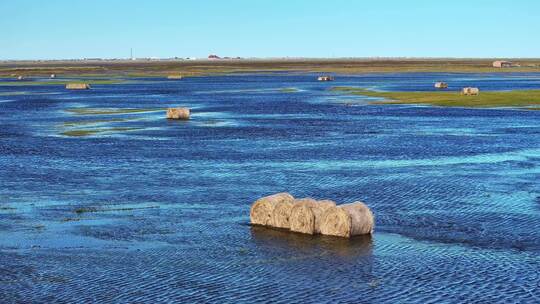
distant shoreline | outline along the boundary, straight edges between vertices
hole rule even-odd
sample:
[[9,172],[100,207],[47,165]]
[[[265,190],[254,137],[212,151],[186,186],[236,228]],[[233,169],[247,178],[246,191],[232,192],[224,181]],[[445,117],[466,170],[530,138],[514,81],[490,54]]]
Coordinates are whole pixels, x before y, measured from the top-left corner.
[[74,76],[81,75],[107,76],[120,75],[127,77],[148,76],[165,76],[171,74],[180,74],[186,76],[217,75],[242,72],[248,73],[290,71],[291,72],[346,74],[390,73],[435,72],[470,73],[540,72],[540,59],[520,58],[504,58],[520,65],[519,67],[501,68],[492,68],[492,62],[502,58],[485,58],[481,59],[453,58],[348,58],[326,59],[294,58],[278,58],[274,59],[202,59],[192,60],[180,59],[152,60],[148,59],[134,60],[119,59],[115,60],[54,60],[38,61],[34,60],[20,61],[0,61],[0,77],[12,77],[20,75],[27,77],[38,76],[46,76],[53,74]]

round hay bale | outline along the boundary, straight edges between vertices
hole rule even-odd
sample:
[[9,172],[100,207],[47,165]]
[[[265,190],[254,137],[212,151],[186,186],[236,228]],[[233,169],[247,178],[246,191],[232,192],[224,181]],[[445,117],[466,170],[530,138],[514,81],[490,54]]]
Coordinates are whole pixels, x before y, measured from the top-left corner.
[[276,204],[272,213],[272,220],[273,226],[277,228],[281,228],[290,229],[290,217],[293,206],[294,200],[281,200]]
[[322,234],[341,237],[349,237],[357,235],[372,234],[374,229],[374,223],[375,223],[373,214],[369,208],[362,202],[356,202],[349,204],[345,204],[340,206],[328,208],[322,217],[323,217],[320,229]]
[[273,195],[272,195],[261,198],[254,202],[251,208],[250,213],[250,220],[252,224],[269,226],[273,226],[273,213],[274,209],[278,203],[285,201],[293,202],[294,198],[288,193],[278,193]]
[[334,201],[330,200],[321,200],[317,202],[318,207],[323,209],[325,212],[328,208],[332,207],[335,207],[336,205],[336,203]]
[[291,210],[290,220],[290,230],[296,232],[308,234],[315,234],[315,219],[316,221],[315,213],[313,210],[317,205],[317,201],[308,197],[303,199],[295,200],[294,204]]
[[324,213],[329,209],[329,208],[337,206],[335,202],[330,200],[322,200],[317,202],[317,205],[311,210],[314,212],[315,218],[315,233],[320,234],[321,232],[320,226],[321,228]]
[[90,89],[90,85],[86,83],[67,83],[65,87],[66,89],[71,90],[86,90]]
[[166,117],[167,119],[182,120],[188,120],[190,117],[190,109],[188,108],[178,107],[180,108],[168,108],[167,110]]

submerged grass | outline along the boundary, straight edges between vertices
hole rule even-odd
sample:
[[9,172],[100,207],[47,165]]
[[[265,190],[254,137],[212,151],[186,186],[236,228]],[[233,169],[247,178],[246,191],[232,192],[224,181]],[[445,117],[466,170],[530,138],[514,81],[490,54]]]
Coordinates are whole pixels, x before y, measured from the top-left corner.
[[117,127],[113,128],[107,128],[93,129],[89,129],[71,130],[62,132],[61,134],[65,136],[74,137],[81,137],[94,135],[104,133],[114,133],[131,131],[140,130],[143,128],[127,127]]
[[65,131],[61,133],[61,134],[65,136],[78,137],[88,136],[93,135],[99,133],[99,131],[97,130],[71,130],[69,131]]
[[[63,222],[69,222],[80,221],[80,218],[63,218],[63,219],[59,221]],[[80,213],[77,212],[77,208],[74,212],[78,214],[81,214],[85,212],[82,210],[82,208]]]
[[65,127],[72,127],[89,125],[102,124],[118,122],[124,122],[129,120],[127,119],[122,119],[118,118],[116,119],[112,119],[94,120],[76,121],[64,122],[63,125]]
[[77,214],[80,214],[92,212],[96,212],[97,210],[96,208],[92,207],[80,207],[82,208],[78,208],[73,211]]
[[78,115],[103,115],[126,114],[139,113],[148,112],[153,112],[166,110],[161,108],[72,108],[65,111]]
[[29,93],[27,92],[22,92],[19,91],[15,92],[0,92],[0,96],[12,96],[25,95]]
[[110,208],[104,208],[88,207],[84,207],[76,208],[73,212],[77,214],[89,213],[100,212],[107,212],[128,211],[139,210],[152,209],[156,209],[161,207],[157,205],[153,206],[137,207],[130,207]]
[[280,92],[285,93],[294,93],[299,91],[298,89],[294,88],[284,88],[280,89]]
[[427,92],[379,92],[353,87],[335,87],[330,90],[344,92],[350,94],[371,97],[385,98],[385,101],[375,101],[370,103],[375,104],[423,104],[450,107],[521,107],[531,109],[530,106],[540,106],[540,90],[527,90],[505,91],[495,92],[497,91],[481,91],[479,95],[475,96],[465,96],[460,94],[460,92],[441,91]]

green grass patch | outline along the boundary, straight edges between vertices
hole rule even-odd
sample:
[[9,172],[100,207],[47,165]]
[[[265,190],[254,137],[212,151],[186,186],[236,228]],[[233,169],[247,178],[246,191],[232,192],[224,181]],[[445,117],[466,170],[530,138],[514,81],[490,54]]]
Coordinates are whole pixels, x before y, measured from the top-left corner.
[[72,137],[81,137],[90,136],[103,133],[115,133],[131,131],[140,130],[143,128],[125,127],[116,127],[114,128],[107,128],[93,129],[89,129],[71,130],[62,132],[61,135]]
[[78,115],[109,115],[128,114],[148,112],[153,112],[166,110],[160,108],[158,109],[154,108],[155,109],[142,108],[72,108],[65,111]]
[[0,96],[12,96],[25,95],[29,93],[27,92],[0,92]]
[[97,130],[71,130],[69,131],[65,131],[61,133],[61,134],[65,136],[76,137],[81,137],[93,135],[99,133],[99,131]]
[[104,124],[118,122],[123,122],[128,121],[127,119],[123,119],[117,118],[119,119],[114,119],[94,120],[76,121],[64,122],[63,125],[65,127],[71,127],[84,126],[91,125]]
[[465,96],[460,94],[460,92],[451,91],[415,92],[379,92],[353,87],[333,87],[331,91],[338,91],[350,94],[371,97],[383,98],[385,101],[375,101],[370,103],[375,104],[422,104],[449,107],[516,107],[532,109],[539,109],[530,106],[540,106],[540,90],[527,90],[505,91],[498,92],[492,91],[480,91],[480,94],[476,96]]

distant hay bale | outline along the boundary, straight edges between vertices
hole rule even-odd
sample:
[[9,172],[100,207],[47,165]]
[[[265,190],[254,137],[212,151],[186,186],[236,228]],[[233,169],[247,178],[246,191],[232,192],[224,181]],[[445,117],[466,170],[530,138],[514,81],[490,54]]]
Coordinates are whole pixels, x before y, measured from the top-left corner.
[[448,88],[448,84],[444,82],[436,82],[434,86],[435,88],[440,89],[444,89]]
[[168,108],[166,113],[166,117],[167,119],[184,120],[188,120],[190,117],[190,108],[179,107],[177,108]]
[[331,207],[327,209],[323,216],[322,223],[320,228],[323,235],[326,235],[342,237],[351,237],[357,235],[372,234],[373,232],[375,223],[373,214],[369,208],[362,202],[354,202],[354,203],[342,205],[335,207]]
[[273,210],[272,215],[272,226],[278,228],[290,229],[290,217],[292,209],[294,204],[294,200],[282,200],[277,202]]
[[319,76],[317,80],[320,81],[332,81],[335,79],[331,76]]
[[176,74],[174,75],[169,75],[168,74],[167,79],[172,80],[179,80],[183,79],[183,76],[181,75]]
[[315,234],[316,216],[313,210],[317,205],[317,201],[313,199],[308,198],[301,199],[295,200],[294,204],[291,210],[290,221],[290,230],[296,232],[307,234]]
[[272,195],[261,198],[254,202],[251,208],[250,213],[250,220],[252,224],[260,225],[273,226],[273,213],[274,209],[280,202],[287,201],[292,202],[294,201],[294,197],[288,193],[278,193],[273,195]]
[[18,77],[17,75],[17,80],[22,80],[25,78],[21,75],[19,75]]
[[468,96],[479,95],[479,88],[473,87],[466,87],[462,89],[461,94],[464,95]]
[[85,90],[90,89],[90,85],[85,83],[68,83],[65,88],[69,90]]
[[52,74],[51,73],[50,78],[56,78],[56,75],[54,74]]

